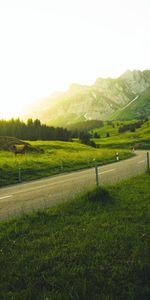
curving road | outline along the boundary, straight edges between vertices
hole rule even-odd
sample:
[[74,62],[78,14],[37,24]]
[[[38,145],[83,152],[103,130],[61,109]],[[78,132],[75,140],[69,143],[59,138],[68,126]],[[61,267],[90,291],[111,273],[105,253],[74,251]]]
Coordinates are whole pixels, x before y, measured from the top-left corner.
[[[78,193],[94,185],[96,181],[95,178],[95,168],[85,169],[87,170],[78,171],[66,174],[57,175],[52,177],[42,179],[26,183],[23,183],[3,188],[0,188],[0,219],[6,219],[14,215],[27,211],[34,209],[53,206],[55,204],[67,200],[68,198],[72,198]],[[134,176],[143,172],[146,170],[147,163],[146,156],[146,151],[137,151],[135,156],[126,160],[121,161],[107,165],[101,166],[98,169],[100,185],[109,184]]]

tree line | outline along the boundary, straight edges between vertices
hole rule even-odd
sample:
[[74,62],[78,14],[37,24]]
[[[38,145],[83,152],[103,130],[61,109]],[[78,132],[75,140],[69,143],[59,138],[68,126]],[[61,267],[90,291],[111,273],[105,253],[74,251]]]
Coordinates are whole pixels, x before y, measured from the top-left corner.
[[28,140],[58,140],[67,141],[71,139],[71,132],[61,127],[51,127],[44,124],[41,124],[40,120],[36,119],[37,120],[28,119],[26,123],[22,121],[18,118],[19,119],[4,120],[0,120],[0,136],[8,136],[15,137],[19,139]]
[[119,127],[118,131],[119,133],[123,133],[127,131],[134,132],[135,132],[136,129],[141,127],[143,125],[144,121],[143,120],[139,120],[141,121],[138,121],[134,123],[124,124],[123,126]]

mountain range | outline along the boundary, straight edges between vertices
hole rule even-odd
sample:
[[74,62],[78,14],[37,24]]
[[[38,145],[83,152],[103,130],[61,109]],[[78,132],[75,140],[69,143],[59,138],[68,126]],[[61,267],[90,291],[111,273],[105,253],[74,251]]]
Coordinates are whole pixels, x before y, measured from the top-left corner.
[[98,78],[93,85],[89,86],[88,85],[72,84],[66,92],[58,93],[46,99],[41,100],[36,108],[33,108],[34,112],[33,116],[38,118],[47,123],[53,125],[59,125],[66,126],[70,124],[87,120],[104,120],[121,119],[119,120],[128,119],[138,119],[150,117],[150,70],[141,71],[137,70],[132,71],[128,70],[119,77],[117,78]]

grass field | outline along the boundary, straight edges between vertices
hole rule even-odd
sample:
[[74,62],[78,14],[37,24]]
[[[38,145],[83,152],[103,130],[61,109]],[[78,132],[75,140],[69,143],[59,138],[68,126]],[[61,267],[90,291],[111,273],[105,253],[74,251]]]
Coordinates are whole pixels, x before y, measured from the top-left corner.
[[[137,149],[150,149],[150,121],[144,122],[141,128],[137,128],[135,132],[128,131],[124,133],[117,133],[120,126],[137,122],[134,120],[131,121],[120,121],[104,122],[104,126],[93,130],[92,133],[96,132],[100,134],[100,138],[94,140],[97,145],[98,145],[99,149],[97,149],[81,144],[76,140],[73,142],[47,141],[42,141],[28,142],[33,146],[38,147],[44,150],[44,153],[28,153],[15,156],[12,152],[0,151],[0,186],[16,183],[20,181],[25,181],[32,180],[56,174],[94,166],[94,159],[100,165],[112,162],[116,160],[115,153],[119,152],[121,159],[127,158],[131,156],[131,150],[134,146]],[[109,133],[109,137],[105,136]]]
[[[105,126],[94,130],[95,133],[95,131],[100,134],[101,138],[93,140],[101,147],[116,148],[122,148],[131,149],[133,146],[137,149],[150,149],[150,121],[145,122],[143,125],[134,132],[132,132],[128,131],[124,133],[118,133],[118,130],[120,126],[137,122],[137,121],[132,120],[134,121],[114,121],[112,122],[113,126],[105,124]],[[109,137],[105,137],[108,132],[110,135]]]
[[[13,183],[17,183],[19,179],[19,167],[21,171],[21,180],[26,181],[40,178],[63,172],[66,172],[79,169],[91,167],[94,165],[94,158],[98,164],[105,164],[116,160],[115,153],[118,149],[97,149],[81,144],[78,142],[71,142],[49,141],[38,141],[36,142],[30,142],[30,144],[34,146],[39,147],[44,150],[44,153],[29,153],[18,155],[16,156],[14,153],[5,151],[0,151],[0,186],[2,186]],[[131,156],[131,151],[122,149],[119,151],[120,155],[120,160]]]
[[11,299],[19,300],[69,300],[73,299],[92,300],[107,300],[111,299],[134,300],[146,300],[150,299],[150,237],[149,233],[150,219],[150,175],[146,174],[104,189],[98,189],[87,193],[74,200],[49,209],[43,210],[14,219],[8,222],[0,222],[0,300],[7,300]]

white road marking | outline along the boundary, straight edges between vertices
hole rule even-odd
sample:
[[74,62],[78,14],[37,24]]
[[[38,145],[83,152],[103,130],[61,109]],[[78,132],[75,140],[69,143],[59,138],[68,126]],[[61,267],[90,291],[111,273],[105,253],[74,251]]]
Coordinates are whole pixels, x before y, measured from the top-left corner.
[[[30,188],[28,187],[20,191],[15,192],[11,195],[5,196],[4,197],[0,197],[0,200],[7,198],[13,197],[14,196],[18,194],[26,193],[41,189],[42,190],[43,188],[47,188],[47,187],[49,188],[60,184],[67,183],[68,183],[73,180],[78,180],[79,178],[78,174],[75,174],[77,175],[73,178],[65,178],[65,180],[62,180],[62,179],[58,182],[47,182],[49,183],[38,185],[40,186],[30,187]],[[106,173],[114,171],[116,169],[109,169],[111,170],[102,171],[104,172],[99,172],[100,175]],[[82,177],[84,176],[85,178],[85,174],[80,174],[80,178],[82,175]],[[88,173],[87,172],[86,176],[92,175]],[[67,177],[71,175],[69,174],[64,175]],[[86,170],[84,171],[82,172],[84,172],[88,171]]]
[[6,196],[0,197],[0,200],[12,197],[14,195],[8,195]]
[[[93,169],[85,169],[87,170],[82,170],[80,174],[80,171],[76,172],[76,176],[72,178],[67,178],[73,173],[65,174],[65,177],[62,181],[62,178],[64,175],[62,175],[57,178],[59,180],[56,182],[49,182],[49,179],[46,179],[46,183],[47,184],[42,184],[38,186],[26,187],[22,190],[17,191],[16,193],[14,190],[12,195],[11,195],[0,197],[0,200],[9,198],[15,196],[15,195],[29,192],[41,189],[41,190],[45,188],[49,187],[49,188],[54,186],[57,185],[64,183],[70,182],[68,181],[78,180],[80,175],[81,176],[83,177],[86,176],[91,176],[91,170]],[[115,168],[113,169],[106,170],[104,171],[100,171],[106,166],[100,166],[99,169],[100,172],[97,174],[101,175],[107,173],[112,172],[116,170]],[[138,162],[136,163],[139,164],[145,162],[145,160],[142,160]],[[137,157],[136,157],[132,159],[137,159]],[[27,185],[28,184],[26,183],[23,184]],[[32,182],[28,183],[29,184],[32,184],[30,183]],[[44,179],[43,182],[44,183]],[[85,174],[86,173],[88,174]]]
[[144,160],[140,161],[136,164],[140,164],[146,161]]
[[111,170],[102,171],[104,172],[99,172],[100,175],[106,173],[114,171],[116,169],[109,169]]
[[[58,185],[58,186],[63,183],[69,183],[71,181],[75,180],[79,180],[79,176],[77,176],[73,178],[69,178],[65,180],[61,180],[58,182],[59,181],[55,182],[51,182],[53,183],[48,182],[47,184],[44,184],[37,186],[29,188],[28,187],[20,191],[14,192],[12,196],[23,193],[26,193],[41,189],[49,187],[52,187]],[[84,176],[85,178],[85,174],[80,174],[80,178],[82,175],[82,177]],[[89,176],[89,174],[86,174],[86,176]],[[69,177],[69,174],[68,175]]]
[[[65,180],[61,180],[58,182],[51,182],[53,183],[48,182],[48,183],[33,187],[28,188],[28,187],[20,191],[14,192],[13,195],[11,195],[0,197],[0,200],[7,198],[13,197],[15,195],[19,194],[26,193],[41,189],[49,187],[49,188],[63,183],[66,183],[73,180],[77,180],[80,178],[77,176],[73,178],[66,178]],[[99,172],[100,175],[106,173],[114,171],[116,169],[109,169],[111,170],[102,171],[104,172]],[[80,174],[80,176],[84,176],[86,175],[84,174]],[[71,174],[66,174],[66,176],[68,176]],[[89,175],[90,174],[86,174],[88,177]],[[78,175],[77,173],[76,175]]]

